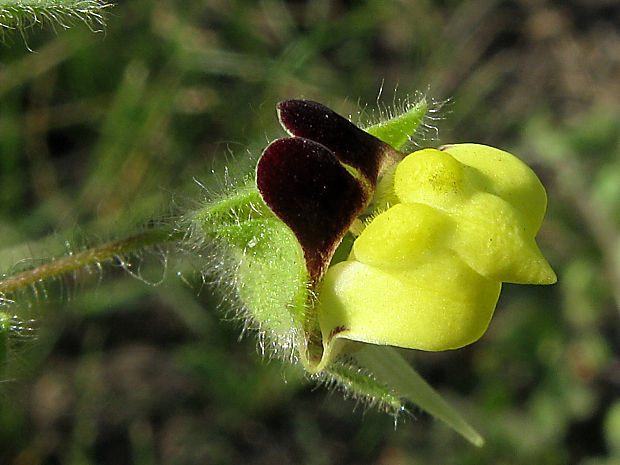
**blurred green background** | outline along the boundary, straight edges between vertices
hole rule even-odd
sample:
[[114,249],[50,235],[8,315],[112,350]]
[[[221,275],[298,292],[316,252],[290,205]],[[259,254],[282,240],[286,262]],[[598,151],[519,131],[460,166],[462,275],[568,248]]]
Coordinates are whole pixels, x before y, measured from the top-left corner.
[[242,325],[221,307],[221,299],[199,281],[200,258],[156,251],[135,258],[131,268],[149,281],[158,281],[165,270],[165,283],[154,287],[131,277],[117,265],[94,269],[24,291],[7,311],[17,313],[38,334],[15,342],[0,385],[0,464],[45,464],[495,464],[620,465],[620,98],[620,5],[614,0],[415,1],[275,0],[171,0],[165,1],[125,0],[110,11],[107,31],[95,35],[80,24],[68,31],[30,30],[25,43],[19,34],[8,32],[0,49],[0,267],[6,273],[137,230],[151,219],[178,216],[210,196],[196,181],[215,191],[225,180],[222,163],[237,165],[281,134],[273,106],[282,98],[309,97],[364,122],[377,106],[378,94],[385,105],[420,90],[444,106],[432,115],[437,118],[418,143],[429,146],[452,142],[478,142],[505,148],[529,162],[547,186],[550,208],[538,242],[560,278],[552,287],[506,285],[488,333],[480,342],[457,352],[407,354],[421,373],[466,415],[488,441],[480,450],[418,410],[395,429],[392,418],[308,383],[299,372],[263,358],[251,333],[239,340]]

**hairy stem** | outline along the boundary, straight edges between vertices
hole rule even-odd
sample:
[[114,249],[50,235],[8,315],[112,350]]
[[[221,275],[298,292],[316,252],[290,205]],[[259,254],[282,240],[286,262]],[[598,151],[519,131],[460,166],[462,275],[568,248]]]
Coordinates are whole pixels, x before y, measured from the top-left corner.
[[0,282],[0,295],[11,293],[40,281],[47,280],[81,268],[90,265],[103,262],[123,255],[129,252],[171,241],[182,239],[184,232],[165,230],[151,230],[128,238],[103,244],[83,251],[74,255],[65,256],[52,262],[9,277]]
[[108,1],[102,0],[0,0],[0,33],[4,30],[17,29],[21,31],[34,25],[47,23],[53,27],[58,26],[66,29],[76,22],[82,22],[94,31],[102,30],[105,23],[104,10],[112,6]]

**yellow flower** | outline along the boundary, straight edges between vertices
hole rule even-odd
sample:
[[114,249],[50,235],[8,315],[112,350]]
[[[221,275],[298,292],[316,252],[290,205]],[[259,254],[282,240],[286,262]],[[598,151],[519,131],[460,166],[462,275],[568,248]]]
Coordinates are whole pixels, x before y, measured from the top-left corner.
[[444,146],[443,150],[425,149],[407,155],[378,185],[375,204],[386,209],[372,219],[356,240],[347,260],[336,264],[327,270],[320,289],[318,312],[324,346],[328,348],[337,339],[342,339],[434,351],[458,348],[476,341],[486,330],[498,300],[502,282],[538,284],[550,284],[556,282],[556,276],[536,245],[535,238],[546,209],[546,192],[533,171],[513,155],[495,148],[474,144]]
[[445,422],[478,446],[484,441],[390,346],[436,351],[458,348],[475,341],[486,331],[495,308],[503,282],[549,284],[557,279],[534,241],[546,210],[546,193],[534,172],[511,154],[483,145],[465,144],[420,150],[407,156],[400,150],[423,119],[427,105],[423,98],[400,115],[362,130],[321,103],[304,100],[285,100],[277,105],[279,120],[290,136],[271,142],[257,163],[255,186],[250,184],[223,200],[207,204],[196,216],[206,235],[222,242],[236,265],[232,286],[250,324],[260,330],[262,346],[270,343],[275,353],[300,362],[308,373],[398,413],[407,399]]

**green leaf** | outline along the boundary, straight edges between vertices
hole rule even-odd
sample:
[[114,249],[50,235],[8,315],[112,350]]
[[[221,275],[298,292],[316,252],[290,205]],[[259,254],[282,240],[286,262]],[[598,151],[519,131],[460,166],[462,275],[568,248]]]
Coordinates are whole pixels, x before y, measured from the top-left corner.
[[403,358],[396,350],[390,347],[373,345],[369,344],[362,350],[354,354],[354,357],[360,365],[370,370],[378,381],[393,389],[396,394],[410,401],[445,423],[472,443],[479,447],[484,446],[484,440],[477,431],[463,419],[463,417],[444,400]]

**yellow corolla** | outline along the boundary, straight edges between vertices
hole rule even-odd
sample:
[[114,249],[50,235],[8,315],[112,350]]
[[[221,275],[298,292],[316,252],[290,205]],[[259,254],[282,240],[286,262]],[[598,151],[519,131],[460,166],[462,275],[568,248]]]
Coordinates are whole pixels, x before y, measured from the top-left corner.
[[502,282],[540,284],[554,284],[556,276],[536,245],[535,238],[546,209],[546,192],[533,171],[513,155],[491,147],[474,144],[458,144],[437,149],[424,149],[408,155],[379,184],[375,204],[384,211],[374,216],[356,240],[348,259],[329,268],[323,279],[319,294],[319,320],[325,348],[340,338],[356,341],[435,351],[458,348],[475,341],[485,332],[496,306]]

